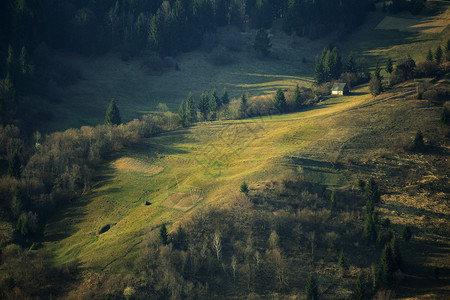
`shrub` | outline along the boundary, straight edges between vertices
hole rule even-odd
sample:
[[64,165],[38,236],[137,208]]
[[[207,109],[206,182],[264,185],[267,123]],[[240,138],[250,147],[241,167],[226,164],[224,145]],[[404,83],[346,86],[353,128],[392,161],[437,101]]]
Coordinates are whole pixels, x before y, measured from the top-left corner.
[[374,76],[375,77],[372,77],[369,83],[369,89],[372,95],[375,96],[379,95],[382,91],[382,85],[380,80],[378,77]]
[[243,182],[240,187],[240,192],[246,194],[244,195],[248,195],[249,190],[247,185],[246,182]]
[[411,239],[412,235],[411,231],[409,227],[410,226],[404,225],[402,229],[402,238],[407,241],[409,241]]
[[216,47],[211,53],[208,57],[207,59],[212,65],[217,66],[224,66],[232,64],[234,61],[234,57],[225,49],[221,47]]
[[425,77],[433,77],[438,75],[439,73],[439,65],[432,61],[425,61],[417,64],[416,69],[416,77],[420,78]]
[[413,148],[415,151],[419,151],[419,152],[424,150],[425,148],[424,140],[423,139],[423,135],[421,131],[419,129],[416,133],[413,143]]

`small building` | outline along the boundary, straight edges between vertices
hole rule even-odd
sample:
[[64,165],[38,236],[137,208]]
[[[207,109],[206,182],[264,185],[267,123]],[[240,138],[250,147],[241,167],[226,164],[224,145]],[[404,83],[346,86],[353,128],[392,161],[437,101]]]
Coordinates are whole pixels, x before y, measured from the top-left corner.
[[349,88],[347,84],[348,83],[334,83],[333,87],[332,85],[331,94],[334,95],[345,95],[349,94]]

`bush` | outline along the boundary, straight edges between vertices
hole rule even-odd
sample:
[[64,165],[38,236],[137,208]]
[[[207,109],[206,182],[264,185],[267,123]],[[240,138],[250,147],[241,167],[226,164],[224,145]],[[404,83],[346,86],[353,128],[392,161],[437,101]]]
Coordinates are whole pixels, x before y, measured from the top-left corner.
[[382,91],[382,87],[380,79],[375,76],[373,77],[372,77],[369,83],[369,89],[372,95],[375,96],[379,95]]
[[425,61],[417,64],[416,69],[416,77],[420,78],[425,77],[433,77],[438,75],[439,73],[439,67],[435,62],[431,61]]

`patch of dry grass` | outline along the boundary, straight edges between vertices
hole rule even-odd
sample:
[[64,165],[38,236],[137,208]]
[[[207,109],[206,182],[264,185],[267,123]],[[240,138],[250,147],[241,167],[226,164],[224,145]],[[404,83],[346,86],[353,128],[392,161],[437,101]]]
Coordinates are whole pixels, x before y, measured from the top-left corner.
[[147,163],[138,159],[127,157],[122,157],[111,163],[112,166],[116,169],[123,172],[137,172],[147,176],[151,176],[160,173],[165,169],[163,167]]

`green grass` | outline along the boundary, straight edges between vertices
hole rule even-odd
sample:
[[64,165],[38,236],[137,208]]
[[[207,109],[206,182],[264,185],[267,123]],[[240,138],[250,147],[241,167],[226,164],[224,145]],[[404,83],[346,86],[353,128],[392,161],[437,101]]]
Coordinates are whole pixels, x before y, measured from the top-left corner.
[[[46,226],[43,246],[55,252],[57,262],[65,262],[77,259],[85,266],[106,272],[130,273],[131,265],[143,244],[145,232],[163,223],[173,223],[187,218],[199,208],[209,205],[227,205],[239,192],[240,184],[245,180],[251,188],[253,184],[271,180],[278,180],[291,176],[301,176],[304,180],[338,188],[349,187],[354,183],[350,173],[336,168],[333,163],[346,157],[373,157],[364,143],[379,142],[377,150],[387,148],[389,142],[378,141],[380,132],[387,132],[389,128],[401,127],[391,138],[415,132],[412,127],[403,127],[405,119],[410,110],[400,101],[394,110],[388,100],[373,99],[368,93],[367,86],[360,86],[352,95],[344,97],[332,97],[313,108],[303,112],[234,121],[210,122],[162,134],[143,141],[139,147],[125,151],[116,158],[130,157],[165,168],[161,173],[151,176],[134,171],[117,170],[110,164],[105,164],[100,173],[95,188],[67,207]],[[236,71],[237,66],[226,68],[223,74],[211,75],[218,72],[202,64],[206,71],[199,78],[193,70],[187,73],[171,71],[155,80],[146,92],[138,91],[139,97],[128,102],[123,98],[125,120],[140,111],[151,110],[154,103],[167,100],[173,110],[191,89],[198,94],[203,89],[226,86],[230,89],[232,95],[238,95],[242,89],[248,89],[252,95],[272,92],[278,87],[285,88],[295,85],[299,81],[310,82],[311,63],[302,75],[296,74],[293,67],[284,73],[281,66],[274,72],[275,62],[269,62],[265,70],[263,61],[258,64],[253,60],[245,65],[249,70]],[[448,30],[439,35],[426,36],[390,31],[375,32],[369,28],[364,28],[346,40],[347,51],[351,46],[370,57],[383,57],[388,54],[395,58],[402,56],[411,46],[422,45],[435,45],[449,36]],[[203,198],[186,211],[169,207],[165,201],[171,194],[194,192]],[[181,61],[180,66],[182,70],[199,58],[188,54]],[[94,123],[101,118],[96,115],[81,118],[82,112],[76,117]],[[92,103],[97,113],[102,111],[100,101],[110,102],[108,98]],[[98,231],[106,224],[112,224],[111,230],[98,236]],[[142,199],[151,202],[151,206],[141,206]],[[144,93],[149,95],[149,101],[145,101]],[[63,126],[72,124],[70,118]],[[132,88],[136,89],[147,78]],[[420,55],[418,51],[413,53],[413,57]],[[205,80],[210,75],[211,81]],[[117,82],[111,81],[108,86]]]

